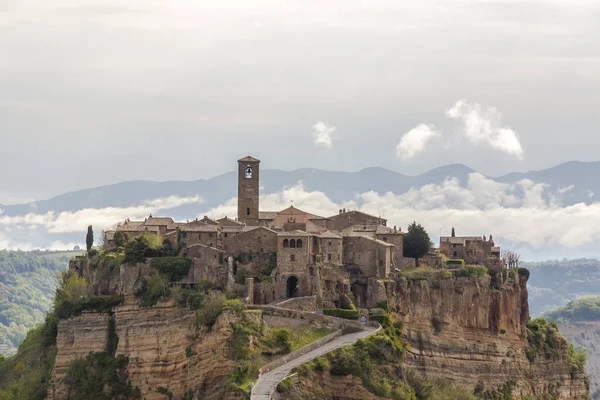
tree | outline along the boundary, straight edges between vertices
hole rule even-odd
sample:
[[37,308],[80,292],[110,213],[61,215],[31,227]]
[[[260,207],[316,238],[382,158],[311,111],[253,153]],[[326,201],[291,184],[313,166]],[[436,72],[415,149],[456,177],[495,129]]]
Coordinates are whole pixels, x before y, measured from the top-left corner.
[[416,258],[416,265],[419,266],[419,259],[426,255],[432,247],[432,243],[429,236],[423,227],[415,222],[409,225],[407,233],[404,236],[404,246],[403,252],[405,257]]
[[455,237],[455,228],[453,227],[452,226],[451,237]]
[[520,256],[518,253],[508,250],[502,250],[501,260],[505,268],[511,269],[514,268],[519,268]]
[[92,248],[94,241],[94,236],[92,226],[91,224],[88,228],[86,237],[86,241],[87,251],[89,252]]

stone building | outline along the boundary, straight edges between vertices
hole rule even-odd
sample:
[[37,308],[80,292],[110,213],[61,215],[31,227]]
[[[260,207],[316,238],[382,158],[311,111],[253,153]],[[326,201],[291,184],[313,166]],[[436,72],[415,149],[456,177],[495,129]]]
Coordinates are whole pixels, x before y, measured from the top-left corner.
[[382,218],[370,215],[361,211],[352,211],[343,209],[336,215],[329,217],[326,225],[328,229],[340,231],[352,226],[359,225],[379,225],[386,226],[388,221]]
[[351,236],[344,236],[343,243],[343,254],[344,264],[353,276],[354,275],[384,279],[391,276],[392,264],[393,245],[389,243],[364,235],[353,235]]
[[488,259],[500,259],[500,248],[495,246],[492,235],[487,240],[485,236],[458,236],[452,235],[450,236],[441,236],[440,241],[439,252],[452,259],[462,259],[469,263],[476,263],[474,262],[484,263]]
[[[313,296],[326,308],[349,303],[354,296],[356,306],[375,307],[385,290],[385,284],[402,267],[404,234],[400,229],[388,227],[385,219],[356,210],[342,210],[334,216],[325,217],[290,206],[280,211],[260,211],[260,161],[250,156],[238,160],[238,214],[236,218],[224,217],[216,219],[206,217],[186,222],[176,222],[169,218],[151,216],[143,221],[125,221],[106,234],[106,246],[114,246],[116,234],[120,231],[129,235],[153,234],[169,239],[174,246],[182,245],[181,255],[192,259],[193,270],[185,283],[197,283],[203,280],[212,280],[219,286],[239,290],[242,281],[248,278],[246,289],[248,301],[266,304],[287,298]],[[440,238],[440,251],[450,257],[463,258],[480,256],[491,257],[499,256],[499,250],[491,239],[472,237],[452,237]]]
[[[230,255],[238,255],[242,253],[276,253],[277,251],[278,242],[277,238],[278,236],[277,232],[268,228],[260,226],[261,227],[248,227],[237,234],[233,235],[223,236],[221,240],[223,250],[227,251]],[[226,231],[223,235],[227,234]]]

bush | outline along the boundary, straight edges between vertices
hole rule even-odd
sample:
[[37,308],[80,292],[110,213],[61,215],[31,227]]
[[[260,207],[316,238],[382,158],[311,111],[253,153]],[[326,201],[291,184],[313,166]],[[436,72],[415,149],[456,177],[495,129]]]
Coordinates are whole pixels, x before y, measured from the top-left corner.
[[221,293],[214,292],[210,292],[206,298],[204,302],[203,307],[197,314],[197,323],[200,325],[204,325],[210,328],[214,325],[217,319],[222,312],[225,306],[227,299],[225,295]]
[[161,275],[167,278],[171,282],[179,281],[188,275],[190,269],[192,264],[192,260],[188,258],[178,257],[162,257],[160,258],[153,258],[151,262],[151,266],[157,269]]
[[461,268],[455,272],[455,276],[460,277],[481,277],[488,276],[488,271],[487,267],[480,265],[468,265],[462,268]]
[[235,281],[237,284],[244,285],[245,283],[246,278],[250,275],[248,268],[247,268],[243,266],[239,266],[237,269],[235,276]]
[[417,281],[424,280],[433,283],[444,279],[448,279],[452,277],[452,273],[445,269],[438,269],[424,266],[422,267],[408,269],[403,271],[403,276],[408,280],[413,281]]
[[169,295],[170,291],[168,284],[169,283],[167,279],[159,274],[155,274],[143,280],[140,288],[135,292],[135,296],[140,300],[141,307],[150,307],[155,305],[159,299],[163,298]]
[[519,276],[525,280],[527,282],[529,279],[530,275],[530,271],[526,268],[519,268],[518,270]]
[[538,318],[528,322],[526,328],[528,345],[525,350],[526,356],[532,364],[538,356],[543,356],[549,359],[556,360],[559,356],[560,343],[566,340],[561,336],[555,323],[548,323],[542,318]]
[[323,313],[326,315],[341,318],[353,320],[358,320],[359,315],[359,311],[357,310],[334,309],[323,309]]
[[65,381],[67,388],[67,395],[70,400],[81,400],[96,399],[100,400],[121,399],[141,399],[141,394],[139,390],[132,388],[128,381],[127,374],[127,369],[128,361],[127,357],[121,355],[115,358],[104,352],[102,353],[90,353],[86,358],[73,361],[69,367],[66,374]]
[[124,296],[94,296],[92,297],[85,297],[78,300],[72,301],[63,300],[56,304],[55,311],[56,316],[60,319],[65,319],[81,315],[82,312],[87,311],[92,311],[102,313],[112,313],[112,308],[124,304]]

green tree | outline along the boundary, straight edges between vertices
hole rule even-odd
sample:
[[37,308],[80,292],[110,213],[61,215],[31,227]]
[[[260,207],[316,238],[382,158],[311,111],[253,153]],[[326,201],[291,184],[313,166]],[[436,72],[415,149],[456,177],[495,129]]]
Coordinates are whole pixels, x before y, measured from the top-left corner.
[[426,255],[429,251],[431,249],[432,243],[429,236],[423,227],[415,222],[409,225],[407,233],[404,237],[404,246],[403,252],[405,257],[416,258],[416,265],[419,266],[419,259]]
[[455,237],[455,228],[453,227],[452,226],[451,237]]
[[94,241],[94,236],[92,226],[91,224],[88,228],[86,237],[86,241],[87,251],[89,252],[92,248]]

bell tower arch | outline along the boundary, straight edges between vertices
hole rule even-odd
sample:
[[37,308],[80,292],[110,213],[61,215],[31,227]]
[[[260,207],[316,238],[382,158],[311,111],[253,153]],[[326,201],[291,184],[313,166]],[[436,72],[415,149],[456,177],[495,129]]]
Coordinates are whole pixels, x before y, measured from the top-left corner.
[[238,160],[238,220],[250,225],[259,225],[259,168],[260,160],[248,156]]

